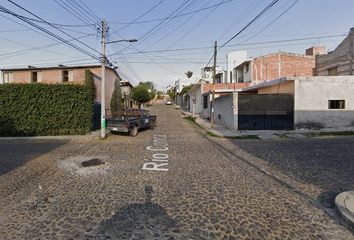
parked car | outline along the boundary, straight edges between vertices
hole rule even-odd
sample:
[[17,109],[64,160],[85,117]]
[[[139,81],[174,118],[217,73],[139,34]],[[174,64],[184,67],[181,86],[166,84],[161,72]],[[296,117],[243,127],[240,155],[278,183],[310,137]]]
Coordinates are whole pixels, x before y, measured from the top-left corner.
[[115,132],[123,132],[127,133],[131,136],[136,136],[141,129],[154,129],[156,126],[156,121],[157,117],[149,114],[149,110],[139,109],[127,109],[121,114],[116,114],[114,116],[107,118],[107,127],[110,131]]
[[172,101],[168,100],[167,102],[166,100],[166,105],[172,105]]

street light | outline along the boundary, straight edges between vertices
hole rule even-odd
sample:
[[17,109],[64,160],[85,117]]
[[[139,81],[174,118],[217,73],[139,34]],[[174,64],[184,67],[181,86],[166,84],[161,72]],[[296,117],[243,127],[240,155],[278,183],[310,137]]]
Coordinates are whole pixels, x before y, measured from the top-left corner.
[[135,39],[130,39],[126,40],[118,40],[106,42],[108,44],[122,42],[136,42],[139,40]]
[[107,62],[106,53],[106,45],[111,43],[124,42],[137,42],[137,39],[126,39],[118,40],[107,42],[106,39],[106,33],[107,27],[106,22],[104,19],[102,22],[102,39],[101,43],[102,47],[101,66],[101,137],[102,139],[106,137],[106,129],[105,108],[105,85],[106,77],[105,70]]

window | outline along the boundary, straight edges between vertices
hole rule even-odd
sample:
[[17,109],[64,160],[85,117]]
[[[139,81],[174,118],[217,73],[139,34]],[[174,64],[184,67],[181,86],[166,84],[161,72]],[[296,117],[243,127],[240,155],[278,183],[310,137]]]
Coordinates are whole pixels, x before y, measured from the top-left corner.
[[345,109],[345,100],[329,100],[328,103],[328,109]]
[[73,82],[73,71],[71,70],[63,70],[62,73],[62,82]]
[[203,108],[208,108],[208,96],[206,95],[204,96],[203,97]]
[[331,76],[337,76],[338,74],[338,69],[339,68],[336,67],[328,69],[328,75]]
[[13,73],[4,73],[3,76],[3,83],[12,83],[13,81]]
[[32,72],[31,75],[31,82],[35,83],[37,82],[41,82],[42,80],[42,72]]
[[230,71],[230,83],[234,82],[233,81],[232,75],[232,71]]
[[249,70],[249,64],[246,64],[245,67],[245,72],[248,72]]

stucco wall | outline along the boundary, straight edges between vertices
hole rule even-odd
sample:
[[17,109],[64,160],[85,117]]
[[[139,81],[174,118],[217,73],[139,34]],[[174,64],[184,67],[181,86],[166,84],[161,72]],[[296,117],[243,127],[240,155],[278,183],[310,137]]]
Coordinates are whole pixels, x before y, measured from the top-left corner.
[[[354,126],[354,77],[350,76],[339,76],[335,77],[322,77],[300,78],[295,79],[295,86],[294,123],[296,128],[303,127],[324,127],[328,128],[349,127]],[[328,109],[328,100],[345,100],[345,109]]]
[[233,105],[233,95],[232,93],[230,94],[225,96],[221,96],[215,99],[215,122],[218,124],[230,129],[234,128],[234,124]]

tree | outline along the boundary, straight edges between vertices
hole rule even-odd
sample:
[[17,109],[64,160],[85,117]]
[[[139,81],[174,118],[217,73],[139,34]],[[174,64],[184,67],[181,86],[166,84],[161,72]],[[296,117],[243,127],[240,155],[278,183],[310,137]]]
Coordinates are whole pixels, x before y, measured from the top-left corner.
[[167,92],[167,93],[172,100],[175,99],[176,95],[176,88],[175,87],[171,87]]
[[164,95],[165,94],[161,91],[157,91],[156,96],[157,94],[157,99],[159,100],[163,99]]
[[110,105],[112,113],[112,116],[116,116],[120,110],[123,110],[124,106],[123,107],[122,95],[120,85],[120,80],[118,79],[116,79],[114,85],[114,89],[113,91],[111,100]]
[[188,93],[193,85],[194,84],[189,84],[191,85],[185,86],[183,87],[180,93],[181,96],[182,94],[182,96]]
[[146,82],[140,82],[138,86],[140,86],[144,88],[148,91],[149,95],[149,101],[153,100],[155,98],[156,94],[156,88],[155,90],[153,82],[148,81]]
[[189,70],[184,74],[188,77],[186,78],[191,78],[193,76],[193,72]]
[[139,85],[133,89],[132,95],[132,99],[133,99],[138,102],[139,102],[139,107],[141,107],[141,104],[145,103],[149,101],[150,101],[150,97],[151,97],[149,93],[147,88],[143,86]]
[[90,70],[86,69],[85,72],[85,84],[90,90],[92,95],[92,99],[93,103],[94,103],[96,96],[96,87],[94,82],[94,78],[93,74]]

